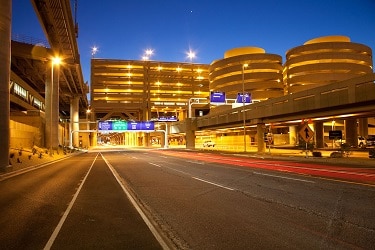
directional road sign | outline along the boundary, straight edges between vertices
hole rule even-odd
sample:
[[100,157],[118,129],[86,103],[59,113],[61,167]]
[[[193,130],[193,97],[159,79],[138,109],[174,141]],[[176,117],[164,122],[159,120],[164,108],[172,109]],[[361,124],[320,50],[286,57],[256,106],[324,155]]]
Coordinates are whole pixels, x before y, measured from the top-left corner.
[[309,124],[305,124],[299,132],[300,136],[303,138],[306,143],[310,141],[312,138],[314,134],[314,131],[307,125]]

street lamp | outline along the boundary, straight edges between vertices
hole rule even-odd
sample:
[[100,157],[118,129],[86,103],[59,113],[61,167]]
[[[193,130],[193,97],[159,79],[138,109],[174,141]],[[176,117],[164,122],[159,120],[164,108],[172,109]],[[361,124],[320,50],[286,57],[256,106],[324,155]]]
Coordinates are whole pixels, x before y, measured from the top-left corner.
[[191,63],[196,56],[195,52],[191,50],[190,49],[187,53],[187,56],[190,60]]
[[[53,140],[53,134],[52,130],[53,126],[53,103],[54,87],[53,89],[54,81],[54,67],[55,65],[59,66],[61,63],[61,58],[59,57],[54,57],[53,59],[52,57],[51,76],[50,97],[50,150],[49,155],[52,156],[53,154],[52,149],[53,151],[53,144],[52,146]],[[59,75],[58,73],[57,82],[57,96],[58,98],[59,79]],[[59,104],[57,100],[57,108]]]
[[98,47],[95,46],[91,48],[91,53],[93,59],[98,51]]
[[154,51],[152,49],[148,49],[144,51],[146,52],[145,53],[142,57],[143,60],[146,61],[150,60],[151,56],[152,56]]
[[248,64],[243,64],[242,67],[242,96],[243,112],[243,138],[244,148],[244,152],[246,152],[246,123],[245,106],[245,88],[244,73],[244,69],[248,67]]

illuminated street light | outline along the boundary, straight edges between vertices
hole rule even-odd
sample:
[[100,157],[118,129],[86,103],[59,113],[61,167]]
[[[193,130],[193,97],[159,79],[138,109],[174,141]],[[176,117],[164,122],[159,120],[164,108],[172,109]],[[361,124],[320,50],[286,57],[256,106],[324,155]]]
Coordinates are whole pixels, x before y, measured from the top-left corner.
[[[50,153],[49,151],[50,156],[52,156],[53,144],[52,146],[53,140],[53,135],[52,131],[53,125],[53,101],[54,87],[53,89],[54,81],[54,69],[55,65],[59,66],[61,63],[61,58],[59,57],[54,57],[51,62],[52,66],[51,67],[51,82],[50,91],[51,95],[50,98]],[[57,83],[57,91],[58,89],[59,87],[59,73],[58,71]],[[59,104],[57,102],[57,108]],[[57,96],[58,95],[58,91],[57,92]]]
[[142,57],[142,60],[146,61],[150,60],[151,56],[152,56],[154,51],[151,49],[147,49],[146,48],[145,53]]
[[245,88],[244,73],[244,69],[248,67],[248,64],[243,64],[242,67],[242,94],[243,112],[243,134],[244,148],[244,152],[246,152],[246,124],[245,107]]
[[190,60],[191,63],[193,60],[196,56],[195,52],[191,50],[190,49],[188,53],[187,51],[187,56]]
[[94,46],[93,48],[92,46],[91,54],[94,59],[95,54],[98,52],[98,47]]

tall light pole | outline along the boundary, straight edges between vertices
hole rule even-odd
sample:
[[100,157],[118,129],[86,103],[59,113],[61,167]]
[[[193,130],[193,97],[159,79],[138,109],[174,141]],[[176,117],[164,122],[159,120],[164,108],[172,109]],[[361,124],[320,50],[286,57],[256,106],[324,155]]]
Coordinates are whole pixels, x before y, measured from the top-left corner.
[[244,70],[247,66],[248,68],[248,64],[243,64],[242,67],[242,100],[243,108],[242,112],[243,114],[243,138],[244,148],[244,152],[246,152],[246,123],[245,106],[245,87],[244,74]]
[[189,109],[188,118],[191,118],[192,116],[191,111],[192,113],[191,106],[190,100],[194,99],[195,94],[194,87],[194,77],[193,64],[193,60],[196,56],[195,52],[190,49],[187,53],[186,51],[187,59],[188,57],[190,61],[191,71],[191,89],[193,98],[190,98],[188,103]]
[[[146,86],[144,86],[145,94],[145,104],[143,112],[143,119],[147,121],[151,119],[151,85],[149,77],[149,72],[150,66],[148,61],[150,60],[152,55],[153,55],[154,51],[153,49],[146,49],[142,58],[144,62],[145,60],[144,67],[143,75],[144,77],[144,82]],[[147,147],[151,146],[150,145],[150,134],[148,133],[144,133],[145,140],[144,145]]]
[[[49,155],[52,156],[53,154],[53,134],[52,130],[53,126],[53,116],[54,118],[53,112],[54,114],[53,107],[53,103],[54,87],[53,89],[54,81],[54,66],[57,65],[57,66],[61,64],[61,58],[59,57],[53,57],[51,63],[52,63],[51,68],[51,77],[50,96],[50,146]],[[59,82],[58,84],[59,78],[58,76],[57,81],[57,97],[58,95],[58,88]],[[59,104],[57,100],[57,102],[57,107]]]
[[[149,73],[149,63],[147,62],[145,64],[144,77],[146,85],[145,87],[146,93],[146,107],[144,113],[145,111],[145,120],[150,120],[151,118],[150,101],[151,97],[150,88],[150,83],[148,75]],[[147,49],[144,51],[144,55],[142,56],[142,60],[145,61],[149,61],[154,53],[154,50],[152,49]]]

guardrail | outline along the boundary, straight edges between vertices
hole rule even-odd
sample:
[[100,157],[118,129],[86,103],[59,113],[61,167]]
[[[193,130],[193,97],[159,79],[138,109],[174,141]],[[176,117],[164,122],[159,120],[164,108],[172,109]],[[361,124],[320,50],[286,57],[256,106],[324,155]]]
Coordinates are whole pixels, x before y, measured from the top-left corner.
[[48,41],[44,39],[36,38],[30,36],[17,34],[12,34],[11,39],[12,40],[17,42],[24,43],[28,44],[42,46],[40,47],[50,48]]

